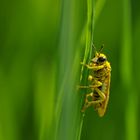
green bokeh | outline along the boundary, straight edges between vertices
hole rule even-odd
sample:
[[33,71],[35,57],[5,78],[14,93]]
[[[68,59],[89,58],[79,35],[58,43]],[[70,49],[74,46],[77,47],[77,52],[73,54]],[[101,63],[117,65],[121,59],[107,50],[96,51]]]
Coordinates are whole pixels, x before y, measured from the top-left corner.
[[[140,90],[139,86],[140,80],[140,66],[139,62],[140,58],[140,38],[140,15],[139,0],[39,0],[31,1],[33,0],[17,1],[1,0],[0,3],[0,140],[140,140],[140,135],[139,131],[140,127],[139,94]],[[80,112],[83,101],[83,97],[85,90],[77,92],[76,87],[79,84],[86,84],[87,70],[80,67],[80,61],[88,62],[90,54],[90,48],[92,40],[98,50],[103,43],[105,46],[103,52],[107,55],[112,67],[110,98],[106,114],[103,118],[98,117],[97,113],[91,108],[87,109],[85,116]]]

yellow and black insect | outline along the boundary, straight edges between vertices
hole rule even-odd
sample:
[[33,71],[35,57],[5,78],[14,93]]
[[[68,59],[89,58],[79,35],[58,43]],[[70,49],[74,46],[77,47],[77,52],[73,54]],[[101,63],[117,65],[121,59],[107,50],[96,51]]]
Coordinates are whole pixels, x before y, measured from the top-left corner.
[[107,60],[107,56],[102,53],[101,52],[103,48],[103,45],[99,51],[100,52],[95,52],[95,56],[91,60],[89,64],[80,63],[89,69],[88,84],[87,86],[79,86],[79,88],[87,88],[89,92],[90,93],[87,93],[85,97],[85,101],[82,110],[82,112],[86,112],[85,111],[88,107],[93,106],[96,111],[97,111],[99,116],[101,117],[104,116],[107,106],[109,99],[110,87],[111,69],[110,63]]

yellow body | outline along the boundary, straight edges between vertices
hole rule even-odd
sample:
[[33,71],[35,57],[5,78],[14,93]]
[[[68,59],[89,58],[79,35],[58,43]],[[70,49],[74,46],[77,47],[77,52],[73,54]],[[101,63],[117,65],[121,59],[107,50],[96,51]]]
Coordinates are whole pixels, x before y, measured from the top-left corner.
[[88,77],[89,85],[85,86],[79,86],[79,88],[85,88],[89,89],[90,92],[86,94],[84,105],[82,109],[82,112],[84,112],[88,107],[93,106],[98,113],[101,118],[104,114],[106,110],[109,98],[110,83],[111,73],[111,68],[110,64],[107,60],[106,56],[105,55],[100,53],[96,53],[94,58],[93,58],[89,64],[83,64],[82,62],[82,65],[86,66],[89,70],[89,75]]

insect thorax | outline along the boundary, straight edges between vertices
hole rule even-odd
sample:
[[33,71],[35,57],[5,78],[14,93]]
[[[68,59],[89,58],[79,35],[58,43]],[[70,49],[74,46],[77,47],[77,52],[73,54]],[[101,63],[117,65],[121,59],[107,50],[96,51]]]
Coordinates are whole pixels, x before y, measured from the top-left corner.
[[107,77],[109,73],[108,67],[104,67],[104,68],[99,70],[93,71],[92,72],[94,78],[103,79],[101,80],[106,79],[106,75]]

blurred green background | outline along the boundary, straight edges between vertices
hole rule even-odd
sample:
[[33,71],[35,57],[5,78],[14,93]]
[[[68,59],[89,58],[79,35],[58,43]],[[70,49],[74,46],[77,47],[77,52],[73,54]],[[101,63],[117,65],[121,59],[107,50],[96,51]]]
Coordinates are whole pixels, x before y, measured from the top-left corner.
[[[0,140],[140,140],[140,124],[139,95],[140,89],[139,85],[140,81],[140,67],[139,63],[140,57],[140,33],[140,0],[34,0],[14,1],[6,0],[1,0],[0,3]],[[87,90],[79,91],[76,90],[76,86],[80,84],[86,84],[86,80],[88,71],[80,66],[80,61],[88,62],[91,54],[91,43],[93,42],[98,50],[103,43],[105,46],[103,52],[107,55],[112,67],[112,71],[110,95],[110,99],[106,113],[103,119],[99,117],[92,107],[88,109],[84,115],[80,112],[83,102],[84,94]]]

